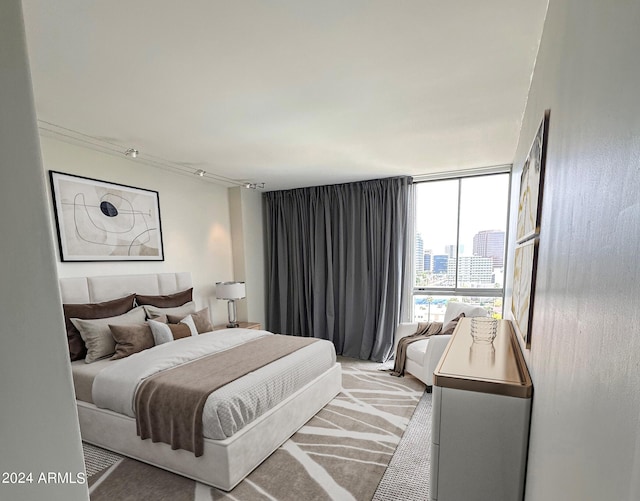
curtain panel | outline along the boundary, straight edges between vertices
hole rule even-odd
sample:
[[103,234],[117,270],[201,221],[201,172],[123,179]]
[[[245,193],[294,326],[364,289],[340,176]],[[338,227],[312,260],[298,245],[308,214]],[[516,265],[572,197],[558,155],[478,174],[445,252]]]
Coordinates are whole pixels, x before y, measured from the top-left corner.
[[264,193],[267,251],[267,329],[274,332],[332,340],[338,353],[348,357],[384,361],[392,355],[394,330],[399,321],[409,256],[407,233],[412,177],[398,177],[369,181]]

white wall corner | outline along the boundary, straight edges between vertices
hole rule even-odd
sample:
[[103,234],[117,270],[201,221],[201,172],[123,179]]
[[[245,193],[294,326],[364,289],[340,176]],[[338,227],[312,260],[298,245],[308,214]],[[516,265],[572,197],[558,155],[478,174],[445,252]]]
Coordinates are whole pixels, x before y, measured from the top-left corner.
[[247,298],[238,302],[238,319],[258,322],[265,327],[265,257],[264,252],[262,194],[259,190],[251,190],[240,187],[229,188],[229,205],[231,225],[231,235],[233,254],[233,262],[234,280],[245,281],[247,290]]

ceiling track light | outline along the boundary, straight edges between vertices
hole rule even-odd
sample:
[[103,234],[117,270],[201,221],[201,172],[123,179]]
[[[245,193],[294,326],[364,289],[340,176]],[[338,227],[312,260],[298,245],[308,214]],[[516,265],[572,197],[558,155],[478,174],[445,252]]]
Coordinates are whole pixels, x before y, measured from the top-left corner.
[[250,183],[248,182],[243,184],[243,186],[247,189],[264,189],[265,185],[265,183],[264,182],[258,183]]
[[[184,175],[195,175],[193,168],[188,164],[171,161],[147,152],[141,158],[139,150],[130,148],[123,151],[124,144],[104,140],[102,137],[96,137],[46,121],[38,119],[38,128],[43,135],[81,146],[92,150],[119,156],[123,154],[128,157],[137,158],[138,161],[156,168]],[[226,186],[245,186],[244,182],[211,172],[204,172],[201,177],[206,177],[207,181]]]
[[201,169],[199,169],[194,172],[194,175],[196,175],[200,177],[203,177],[206,173],[207,172]]

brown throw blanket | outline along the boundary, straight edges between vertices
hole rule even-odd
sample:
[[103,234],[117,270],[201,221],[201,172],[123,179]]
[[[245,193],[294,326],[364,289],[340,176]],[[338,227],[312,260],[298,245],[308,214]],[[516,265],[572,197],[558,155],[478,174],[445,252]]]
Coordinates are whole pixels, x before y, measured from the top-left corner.
[[140,385],[135,397],[137,432],[141,439],[151,438],[153,442],[163,442],[171,445],[171,449],[183,449],[193,452],[196,457],[203,455],[204,446],[202,413],[206,399],[216,389],[318,340],[317,339],[282,335],[269,335],[248,342],[219,353],[213,354],[159,373],[148,378]]
[[395,356],[394,368],[390,375],[401,377],[399,376],[404,376],[406,360],[406,354],[408,345],[419,340],[427,339],[433,335],[439,334],[442,330],[443,325],[442,322],[424,322],[418,323],[417,331],[413,334],[399,340],[396,351]]

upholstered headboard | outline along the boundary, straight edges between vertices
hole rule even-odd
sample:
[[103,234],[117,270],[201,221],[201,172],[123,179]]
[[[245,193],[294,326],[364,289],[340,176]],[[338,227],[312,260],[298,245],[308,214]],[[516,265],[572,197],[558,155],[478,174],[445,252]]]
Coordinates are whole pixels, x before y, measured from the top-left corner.
[[191,272],[180,272],[178,273],[167,273],[132,275],[83,277],[60,278],[59,283],[63,303],[93,303],[106,301],[122,297],[132,293],[148,295],[165,295],[181,291],[192,287]]

